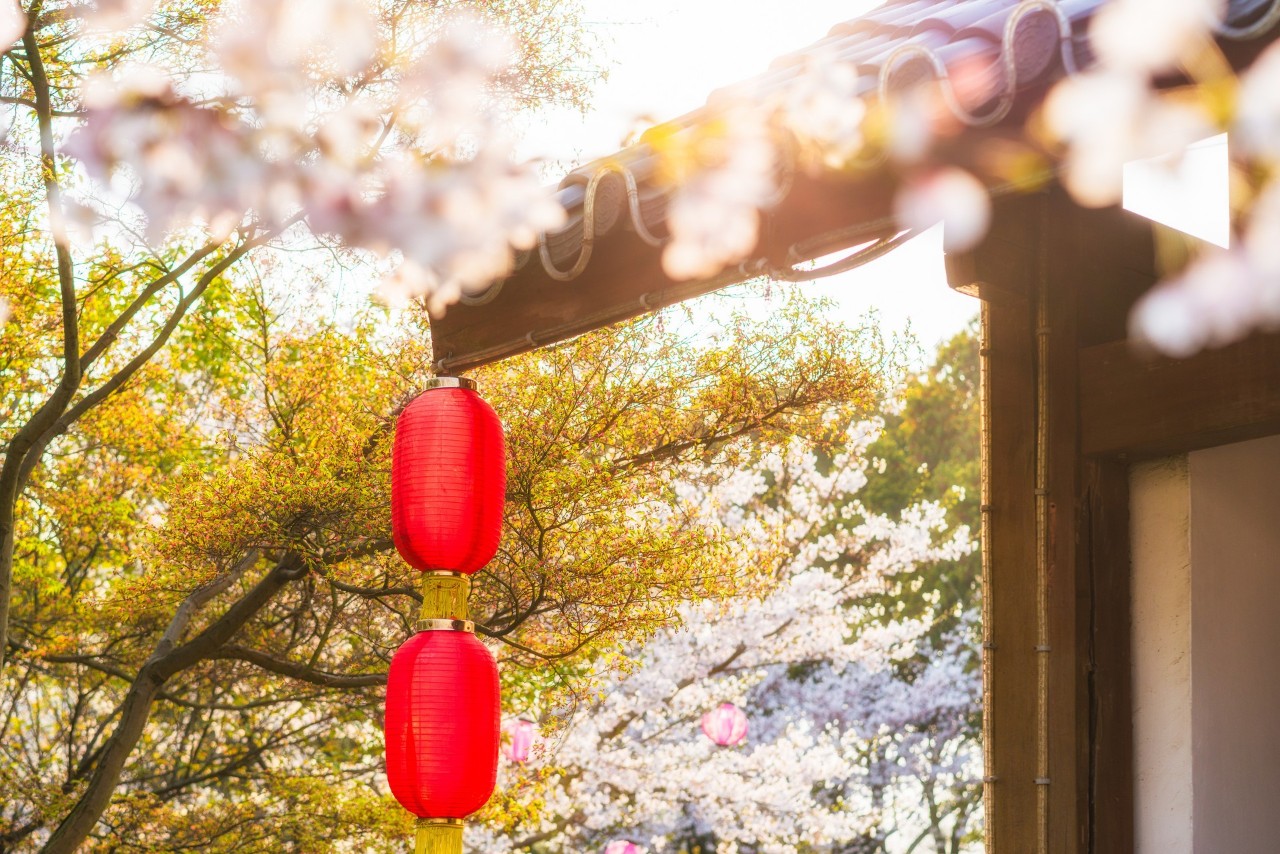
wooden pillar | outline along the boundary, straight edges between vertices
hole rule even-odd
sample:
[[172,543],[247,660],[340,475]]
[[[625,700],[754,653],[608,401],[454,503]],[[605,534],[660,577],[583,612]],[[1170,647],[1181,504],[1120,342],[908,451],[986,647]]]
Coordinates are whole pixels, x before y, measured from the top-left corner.
[[1089,852],[1093,854],[1132,854],[1134,843],[1133,727],[1131,691],[1131,662],[1129,500],[1128,465],[1122,460],[1113,458],[1088,460],[1084,466],[1082,538],[1078,553],[1080,570],[1089,576],[1093,594],[1089,614],[1089,746],[1088,804]]
[[[984,751],[984,797],[988,854],[1029,854],[1036,851],[1036,673],[1035,424],[1034,304],[1024,252],[1028,236],[1015,215],[1011,220],[998,217],[985,244],[969,258],[950,258],[948,265],[953,286],[972,285],[983,300],[981,349],[983,433],[982,446],[982,543]],[[962,263],[972,263],[972,269],[959,270]]]
[[[988,239],[972,254],[947,259],[952,285],[983,299],[983,529],[985,794],[988,854],[1078,854],[1124,850],[1100,846],[1097,828],[1122,841],[1115,828],[1131,824],[1132,814],[1121,795],[1131,759],[1122,730],[1127,724],[1127,621],[1127,515],[1116,504],[1128,498],[1123,464],[1086,463],[1080,452],[1080,300],[1118,275],[1131,275],[1132,225],[1122,211],[1083,211],[1057,191],[1002,201]],[[1116,774],[1115,784],[1099,779],[1102,773]],[[1107,646],[1101,664],[1098,643]]]
[[1036,330],[1043,343],[1042,395],[1047,398],[1047,426],[1040,431],[1047,468],[1048,536],[1042,546],[1046,553],[1045,593],[1048,684],[1046,720],[1049,762],[1048,781],[1047,852],[1088,852],[1089,837],[1089,665],[1091,582],[1088,573],[1081,573],[1077,557],[1083,520],[1079,421],[1078,320],[1077,305],[1082,283],[1097,277],[1097,258],[1090,250],[1090,234],[1096,213],[1079,210],[1060,192],[1048,197],[1041,225],[1040,276],[1044,326]]

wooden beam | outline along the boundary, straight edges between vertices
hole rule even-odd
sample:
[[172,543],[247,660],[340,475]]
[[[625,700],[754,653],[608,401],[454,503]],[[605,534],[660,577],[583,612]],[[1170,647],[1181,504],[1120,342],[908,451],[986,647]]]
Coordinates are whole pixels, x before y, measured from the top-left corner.
[[979,298],[985,302],[1004,305],[1027,304],[1038,276],[1036,251],[1037,239],[1035,229],[1037,206],[1044,201],[1041,194],[1030,197],[1011,197],[995,205],[989,233],[977,248],[963,252],[947,252],[944,260],[948,285],[955,291]]
[[[867,172],[854,177],[797,175],[788,196],[763,221],[757,258],[750,264],[729,270],[712,279],[676,282],[667,277],[661,267],[661,250],[645,243],[629,228],[618,227],[596,242],[588,264],[579,276],[564,282],[548,276],[536,254],[482,304],[459,303],[431,320],[433,354],[440,368],[453,374],[622,321],[761,275],[771,266],[784,267],[897,232],[891,215],[894,180],[889,174]],[[564,268],[572,267],[572,257],[559,265]],[[799,246],[804,250],[797,257],[792,250]],[[825,242],[820,239],[824,234],[834,234]]]
[[1128,342],[1121,341],[1085,348],[1080,352],[1082,452],[1087,455],[1127,454],[1136,457],[1149,457],[1188,451],[1280,433],[1280,334],[1266,334],[1182,360],[1138,354]]

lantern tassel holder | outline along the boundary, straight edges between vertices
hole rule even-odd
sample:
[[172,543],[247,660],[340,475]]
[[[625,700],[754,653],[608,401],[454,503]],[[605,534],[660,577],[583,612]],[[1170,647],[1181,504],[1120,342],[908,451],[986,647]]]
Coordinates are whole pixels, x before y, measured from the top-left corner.
[[464,824],[461,820],[451,819],[441,819],[419,818],[416,823],[416,835],[415,854],[461,854],[462,850]]

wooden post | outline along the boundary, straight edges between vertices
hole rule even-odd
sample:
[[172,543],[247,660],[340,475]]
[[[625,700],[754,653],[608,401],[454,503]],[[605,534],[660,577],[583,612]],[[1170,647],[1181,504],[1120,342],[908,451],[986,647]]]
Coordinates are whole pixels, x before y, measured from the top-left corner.
[[[1123,585],[1127,597],[1127,513],[1114,506],[1127,494],[1124,465],[1092,463],[1085,477],[1080,421],[1082,304],[1094,291],[1136,273],[1131,255],[1142,255],[1141,236],[1123,211],[1084,211],[1058,191],[1003,202],[988,240],[972,254],[947,259],[952,285],[983,298],[983,461],[984,731],[988,854],[1077,854],[1123,851],[1123,826],[1131,829],[1132,810],[1121,794],[1131,757],[1119,715],[1127,713],[1127,598],[1120,604],[1111,601]],[[1088,334],[1109,336],[1118,308],[1090,306]],[[1116,784],[1099,779],[1103,773],[1115,775]],[[1116,843],[1103,848],[1102,835]]]
[[1092,595],[1089,617],[1089,753],[1088,799],[1089,853],[1094,854],[1131,854],[1134,845],[1133,738],[1130,633],[1130,564],[1128,464],[1115,458],[1085,462],[1082,536],[1078,564],[1091,581]]
[[[1032,327],[1033,305],[1027,290],[1031,282],[1003,282],[994,287],[983,277],[978,292],[997,291],[1001,297],[983,300],[981,353],[983,402],[982,476],[983,562],[982,580],[984,632],[983,667],[986,839],[988,854],[1029,854],[1036,850],[1036,742],[1035,565],[1035,382]],[[1025,245],[1016,216],[1013,221],[997,221],[985,245],[975,255],[977,271],[998,252],[1023,253]]]

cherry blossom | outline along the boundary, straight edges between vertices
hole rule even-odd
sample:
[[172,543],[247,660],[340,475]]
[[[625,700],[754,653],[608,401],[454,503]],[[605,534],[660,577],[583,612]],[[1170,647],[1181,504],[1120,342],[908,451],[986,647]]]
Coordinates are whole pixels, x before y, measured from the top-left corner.
[[142,23],[154,11],[157,0],[91,0],[77,10],[80,17],[88,23],[91,30],[103,33],[123,31]]
[[12,43],[21,38],[26,26],[26,17],[17,0],[0,0],[0,45],[7,49]]
[[[873,602],[899,573],[929,561],[955,559],[973,549],[967,529],[951,527],[937,504],[918,504],[894,519],[865,512],[856,496],[868,480],[865,449],[878,433],[875,423],[858,423],[846,432],[844,448],[825,464],[801,441],[710,483],[685,483],[677,490],[682,500],[701,508],[707,524],[725,525],[763,544],[782,533],[788,554],[777,588],[762,598],[687,605],[679,623],[630,653],[633,663],[596,704],[561,721],[543,756],[530,759],[527,773],[546,776],[537,823],[521,831],[568,850],[598,850],[609,841],[638,840],[658,852],[695,839],[720,851],[830,851],[882,837],[892,828],[929,824],[920,811],[925,789],[969,805],[945,821],[969,822],[977,803],[978,749],[970,729],[980,696],[972,633],[977,615],[967,614],[958,635],[931,639],[928,620],[879,620]],[[736,749],[726,750],[698,731],[700,720],[729,703],[752,715],[752,738]],[[511,852],[523,837],[476,826],[472,840],[482,851]]]
[[708,278],[727,266],[747,258],[757,244],[761,210],[775,196],[779,156],[764,112],[740,107],[703,126],[672,135],[668,143],[659,143],[659,152],[679,174],[667,218],[671,239],[664,248],[662,262],[665,273],[675,279]]
[[924,230],[937,223],[942,222],[944,245],[949,250],[955,251],[971,248],[985,236],[990,221],[991,203],[985,187],[971,174],[955,167],[947,167],[926,173],[911,180],[900,190],[895,201],[896,220],[902,227],[915,230]]
[[[539,233],[561,226],[566,216],[529,165],[517,165],[494,90],[513,57],[510,40],[461,15],[439,24],[424,49],[411,56],[388,55],[370,5],[362,0],[266,0],[231,5],[210,46],[224,92],[196,92],[159,69],[137,65],[91,78],[84,91],[85,118],[63,147],[92,177],[121,191],[146,217],[148,237],[154,241],[195,221],[219,238],[238,228],[271,231],[303,218],[313,232],[403,264],[379,289],[389,303],[423,296],[437,313],[467,292],[483,288],[510,273],[514,250],[532,248]],[[394,68],[393,85],[368,87],[336,101],[332,93],[354,74],[377,78]]]
[[1128,72],[1147,74],[1169,70],[1205,37],[1213,23],[1220,18],[1224,5],[1223,0],[1113,0],[1101,7],[1091,22],[1089,33],[1092,47],[1103,65]]
[[855,66],[824,53],[805,56],[803,73],[787,91],[782,106],[787,128],[798,137],[801,142],[815,151],[822,162],[831,167],[841,167],[858,153],[863,144],[862,123],[868,110],[859,93],[859,79]]

